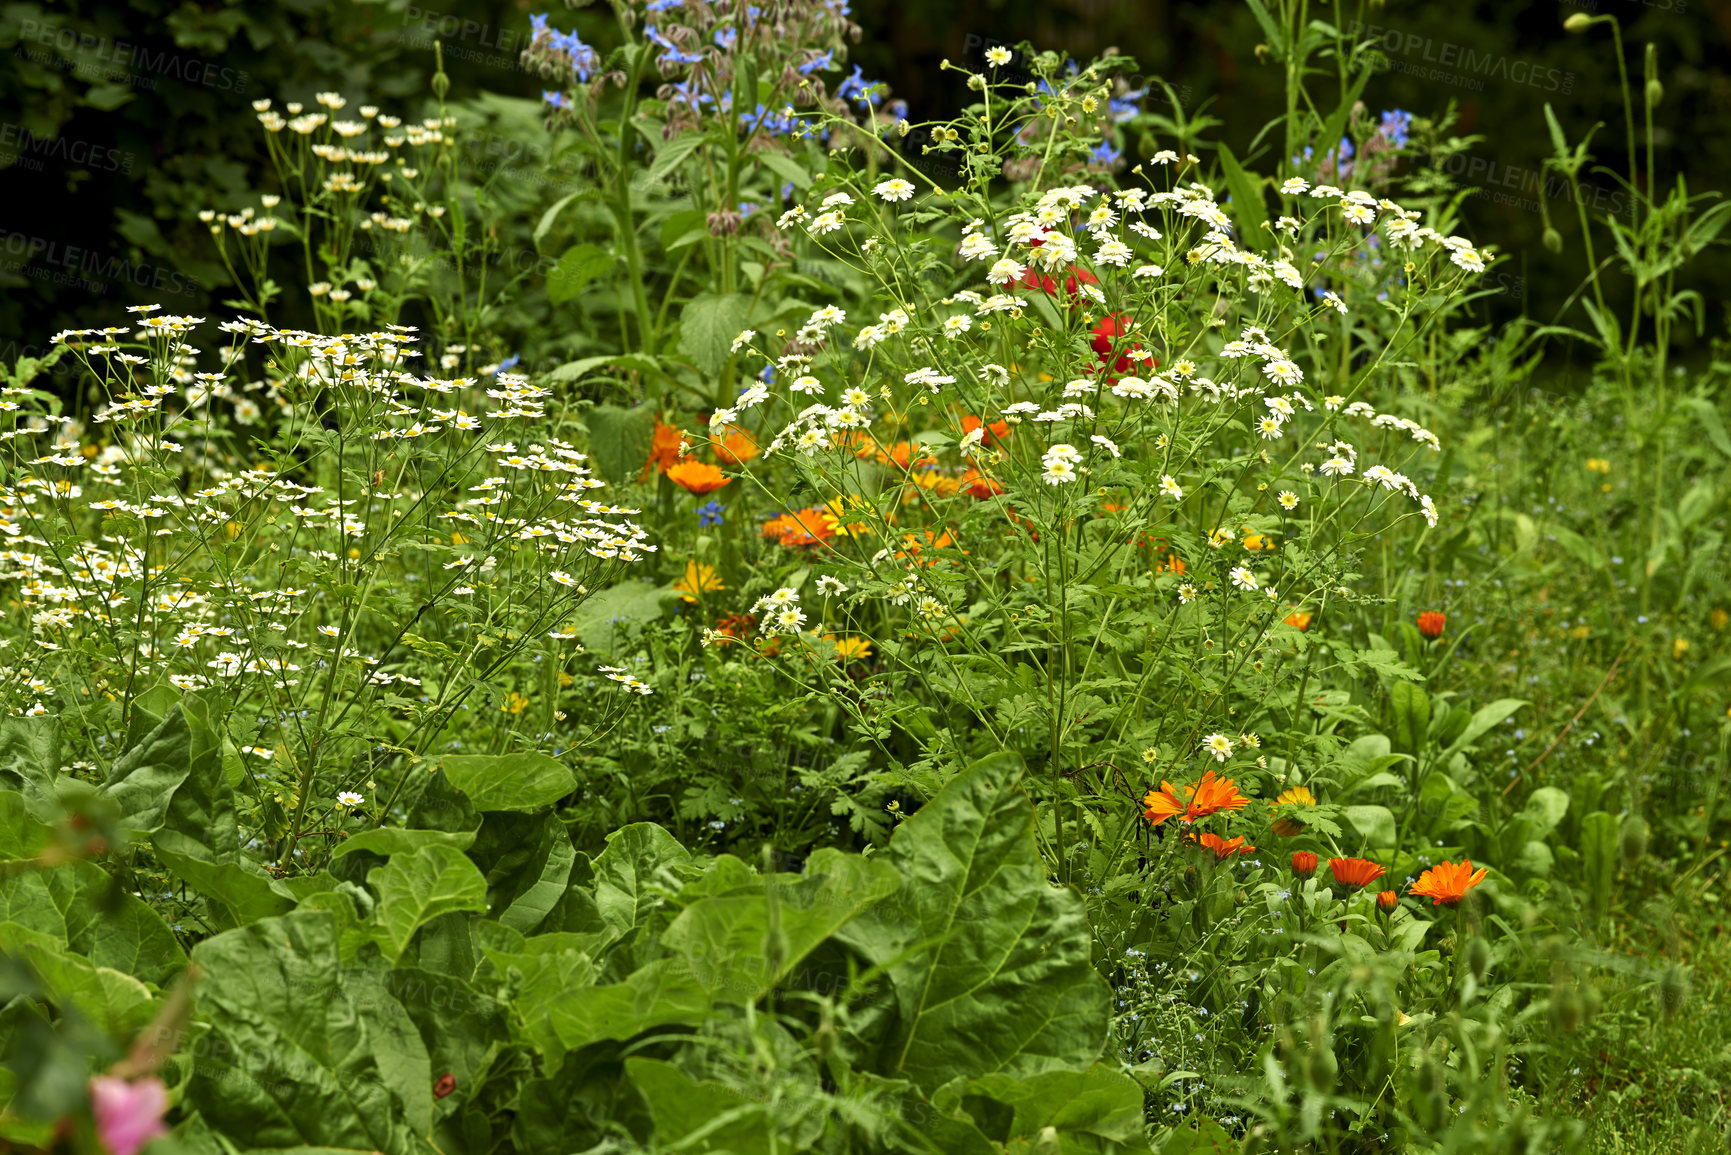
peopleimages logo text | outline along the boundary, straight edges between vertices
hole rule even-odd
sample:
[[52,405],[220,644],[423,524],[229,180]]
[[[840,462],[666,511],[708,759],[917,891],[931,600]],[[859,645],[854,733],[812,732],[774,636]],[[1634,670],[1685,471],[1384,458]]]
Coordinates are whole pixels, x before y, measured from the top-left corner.
[[[1350,33],[1354,39],[1368,39],[1390,56],[1409,60],[1416,59],[1439,68],[1454,70],[1461,75],[1502,80],[1562,94],[1571,94],[1575,78],[1572,72],[1511,58],[1504,54],[1480,51],[1463,45],[1385,26],[1354,21]],[[1415,71],[1410,68],[1397,68],[1401,71]]]
[[115,255],[18,232],[2,232],[0,236],[0,257],[16,258],[2,262],[12,271],[33,276],[33,270],[51,271],[62,276],[98,279],[113,282],[127,282],[137,286],[175,295],[189,295],[197,292],[201,287],[197,279],[173,269],[146,264],[136,264]]
[[245,93],[250,79],[247,72],[166,50],[154,51],[142,45],[81,32],[66,26],[27,19],[21,21],[18,42],[20,50],[27,50],[31,45],[53,48],[64,54],[80,54],[78,63],[140,75],[167,76],[180,81],[237,93]]
[[39,137],[20,125],[0,122],[0,158],[49,159],[98,171],[132,173],[134,153],[65,137]]

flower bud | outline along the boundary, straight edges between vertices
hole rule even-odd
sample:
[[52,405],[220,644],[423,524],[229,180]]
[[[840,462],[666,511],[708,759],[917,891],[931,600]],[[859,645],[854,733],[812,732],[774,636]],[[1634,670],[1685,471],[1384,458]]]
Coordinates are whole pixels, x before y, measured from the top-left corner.
[[1645,90],[1646,102],[1649,107],[1656,107],[1661,104],[1664,93],[1662,84],[1657,78],[1646,80]]
[[1577,12],[1569,16],[1564,22],[1565,30],[1572,33],[1580,33],[1592,25],[1594,19],[1586,14]]
[[1560,233],[1552,227],[1547,227],[1543,233],[1543,244],[1547,251],[1555,254],[1562,252],[1562,239]]
[[1619,840],[1619,854],[1624,865],[1631,865],[1645,856],[1650,836],[1650,827],[1644,819],[1636,815],[1629,815],[1621,825]]
[[1315,853],[1304,851],[1298,851],[1293,854],[1291,860],[1291,869],[1296,876],[1302,879],[1308,879],[1314,876],[1318,863],[1318,857]]
[[1376,905],[1379,911],[1390,914],[1398,904],[1398,892],[1394,890],[1385,890],[1378,893],[1376,897]]

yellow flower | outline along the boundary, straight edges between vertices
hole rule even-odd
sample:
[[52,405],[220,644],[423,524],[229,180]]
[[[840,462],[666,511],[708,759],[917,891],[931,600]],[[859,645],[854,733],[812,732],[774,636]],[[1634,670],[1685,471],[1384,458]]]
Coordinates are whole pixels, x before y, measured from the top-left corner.
[[1709,622],[1714,629],[1724,629],[1728,623],[1731,623],[1731,614],[1721,607],[1717,607],[1709,613]]
[[826,517],[836,533],[851,537],[869,536],[874,532],[865,519],[872,507],[865,497],[854,495],[832,498],[825,507]]
[[502,711],[515,715],[519,715],[529,706],[529,698],[514,691],[507,694],[505,701],[501,707]]
[[1685,638],[1680,637],[1674,639],[1672,651],[1674,660],[1681,660],[1690,648],[1690,642]]
[[684,576],[673,584],[673,589],[678,592],[685,602],[697,602],[701,594],[726,589],[715,568],[692,559],[688,561]]
[[845,662],[868,659],[871,654],[871,644],[868,639],[860,637],[837,637],[828,634],[825,638],[835,644],[837,661]]
[[1586,467],[1589,471],[1605,474],[1609,474],[1611,467],[1609,461],[1605,459],[1593,458],[1588,458],[1586,462]]

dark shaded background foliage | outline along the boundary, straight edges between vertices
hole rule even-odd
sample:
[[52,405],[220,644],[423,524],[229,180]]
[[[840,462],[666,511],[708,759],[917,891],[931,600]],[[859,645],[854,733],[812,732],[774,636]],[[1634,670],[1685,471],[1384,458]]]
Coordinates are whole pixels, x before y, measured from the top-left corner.
[[[38,352],[52,331],[110,320],[120,304],[157,301],[176,312],[206,313],[224,297],[225,276],[195,212],[252,203],[252,177],[266,168],[252,99],[302,100],[322,89],[412,112],[429,93],[436,36],[444,45],[453,102],[487,91],[537,100],[542,82],[517,64],[537,0],[383,0],[205,0],[201,3],[73,1],[0,5],[0,287],[0,360]],[[1593,151],[1600,163],[1622,170],[1624,122],[1607,30],[1569,36],[1561,23],[1572,12],[1613,13],[1623,21],[1633,83],[1638,85],[1642,44],[1656,43],[1667,92],[1654,133],[1659,188],[1683,167],[1694,191],[1731,186],[1731,0],[1595,0],[1560,4],[1477,2],[1315,6],[1318,17],[1390,29],[1394,68],[1372,81],[1364,99],[1372,115],[1397,106],[1425,118],[1458,103],[1457,135],[1481,134],[1455,178],[1485,188],[1464,211],[1472,236],[1515,257],[1499,274],[1504,291],[1480,304],[1493,321],[1520,313],[1550,321],[1579,284],[1578,219],[1565,196],[1549,205],[1565,251],[1554,256],[1541,246],[1539,159],[1551,151],[1542,108],[1550,101],[1572,139],[1602,120]],[[1063,50],[1083,58],[1114,49],[1137,60],[1141,76],[1165,78],[1185,104],[1226,122],[1217,132],[1243,153],[1260,126],[1281,109],[1281,75],[1257,60],[1258,26],[1242,4],[1099,0],[949,0],[941,5],[855,0],[852,15],[866,31],[851,60],[909,102],[912,119],[947,115],[966,101],[960,75],[940,63],[975,58],[989,39]],[[1731,267],[1696,261],[1689,274],[1709,303],[1708,334],[1724,324]],[[596,5],[565,18],[603,48],[610,44],[610,12]],[[1615,176],[1591,174],[1601,210],[1627,201]],[[495,163],[534,164],[507,144]],[[1276,158],[1262,153],[1257,167],[1272,172]]]

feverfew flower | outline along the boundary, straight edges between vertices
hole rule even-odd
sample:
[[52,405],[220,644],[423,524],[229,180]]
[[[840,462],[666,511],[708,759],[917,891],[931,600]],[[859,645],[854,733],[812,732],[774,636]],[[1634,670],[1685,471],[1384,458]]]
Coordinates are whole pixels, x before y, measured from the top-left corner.
[[1233,586],[1239,589],[1247,591],[1253,591],[1259,587],[1256,577],[1248,568],[1242,566],[1232,567],[1229,573],[1229,577]]
[[1224,762],[1233,753],[1234,745],[1230,739],[1220,733],[1212,733],[1203,738],[1201,744],[1204,753],[1213,755],[1217,762]]
[[916,190],[912,183],[902,178],[891,178],[876,185],[873,190],[874,194],[886,202],[899,202],[909,200]]

